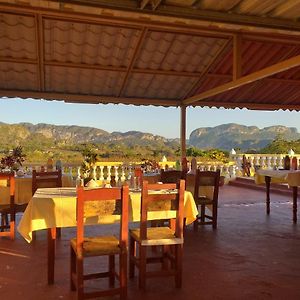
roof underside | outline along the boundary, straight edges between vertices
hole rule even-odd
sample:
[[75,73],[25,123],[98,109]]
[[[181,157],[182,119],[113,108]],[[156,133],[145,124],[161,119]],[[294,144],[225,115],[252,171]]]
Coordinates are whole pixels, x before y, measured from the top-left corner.
[[55,100],[80,103],[120,103],[140,105],[151,105],[176,106],[187,105],[217,107],[245,107],[251,109],[300,109],[300,1],[288,0],[226,0],[222,1],[208,0],[165,0],[59,1],[11,0],[0,2],[0,97],[16,97]]

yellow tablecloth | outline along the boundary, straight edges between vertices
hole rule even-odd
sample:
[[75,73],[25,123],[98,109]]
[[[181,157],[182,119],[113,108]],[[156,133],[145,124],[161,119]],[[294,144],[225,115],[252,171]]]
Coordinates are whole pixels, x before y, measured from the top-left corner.
[[273,183],[288,183],[289,186],[300,186],[300,171],[298,170],[267,170],[261,169],[256,172],[255,177],[255,181],[257,184],[261,184],[265,183],[265,178],[266,176],[271,177],[272,184]]
[[[38,189],[34,196],[29,203],[23,215],[18,227],[19,233],[23,236],[26,241],[31,242],[32,238],[32,231],[57,227],[72,227],[76,226],[76,188],[46,188],[44,189]],[[198,213],[192,194],[189,192],[185,192],[184,199],[184,215],[186,218],[186,224],[190,224],[195,220]],[[140,220],[141,192],[130,192],[129,219],[132,223]],[[110,223],[119,222],[119,216],[115,215],[105,219],[95,219],[95,218],[88,220],[87,224]],[[148,214],[150,220],[166,218],[170,218],[174,216],[174,212],[157,212]]]
[[[32,178],[33,177],[30,176],[26,177],[16,177],[15,180],[16,185],[15,186],[15,203],[18,204],[24,204],[29,202],[32,197]],[[10,202],[9,191],[9,187],[5,186],[6,185],[6,181],[2,180],[1,182],[0,180],[0,204],[9,204]],[[65,187],[70,187],[74,186],[74,184],[71,176],[69,175],[63,175],[62,178],[62,185]]]

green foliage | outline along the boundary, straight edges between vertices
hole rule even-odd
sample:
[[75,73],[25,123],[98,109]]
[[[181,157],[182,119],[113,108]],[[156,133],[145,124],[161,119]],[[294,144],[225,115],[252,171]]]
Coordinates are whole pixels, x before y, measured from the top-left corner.
[[300,139],[295,141],[288,141],[284,140],[281,136],[278,136],[277,138],[264,148],[260,150],[261,153],[280,154],[284,154],[288,153],[289,150],[292,149],[296,152],[294,153],[300,153]]
[[86,178],[90,177],[92,168],[95,164],[97,161],[97,153],[95,153],[95,151],[90,145],[86,145],[85,148],[82,149],[81,153],[83,157],[83,161],[81,167],[85,178]]
[[227,151],[223,151],[218,149],[202,150],[198,148],[193,147],[189,147],[186,151],[187,157],[202,157],[200,158],[215,160],[220,161],[226,163],[229,161],[229,154]]

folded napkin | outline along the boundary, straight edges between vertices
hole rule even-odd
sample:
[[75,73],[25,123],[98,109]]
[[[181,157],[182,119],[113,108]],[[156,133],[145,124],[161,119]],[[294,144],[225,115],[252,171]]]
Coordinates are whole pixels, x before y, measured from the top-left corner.
[[100,187],[99,186],[95,180],[93,179],[92,179],[84,186],[92,188]]

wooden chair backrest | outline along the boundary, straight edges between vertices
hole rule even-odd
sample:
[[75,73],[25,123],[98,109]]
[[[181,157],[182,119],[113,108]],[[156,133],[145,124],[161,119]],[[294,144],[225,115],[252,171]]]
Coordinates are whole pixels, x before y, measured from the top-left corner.
[[[0,180],[6,180],[7,182],[6,186],[9,186],[10,204],[9,208],[10,214],[10,225],[8,225],[0,226],[1,229],[0,236],[10,236],[11,239],[14,239],[15,235],[15,178],[14,173],[0,173]],[[9,231],[8,232],[4,231],[1,230],[8,227]]]
[[58,187],[62,187],[62,174],[61,170],[46,172],[38,172],[35,170],[33,170],[32,175],[32,196],[38,188],[43,188]]
[[14,173],[0,173],[0,180],[6,180],[7,182],[6,186],[9,186],[10,189],[9,190],[10,198],[14,198],[15,192],[15,178]]
[[218,198],[219,189],[220,175],[220,170],[214,171],[200,171],[199,168],[196,172],[195,182],[194,191],[194,197],[196,197],[199,195],[199,191],[202,187],[206,187],[210,186],[213,187],[213,199],[210,200],[217,200]]
[[143,181],[142,188],[141,208],[140,227],[140,238],[145,241],[147,238],[148,212],[151,211],[159,211],[172,210],[176,211],[176,216],[175,233],[176,237],[181,238],[183,237],[183,210],[184,202],[185,180],[181,180],[177,183],[157,184],[150,184],[149,185],[147,181]]
[[181,179],[185,179],[184,173],[182,171],[178,170],[168,170],[166,171],[162,169],[161,172],[161,174],[160,181],[164,183],[176,183]]
[[129,187],[127,186],[118,187],[110,188],[105,188],[87,189],[81,186],[77,188],[77,206],[76,210],[77,214],[77,250],[82,252],[82,246],[84,238],[84,221],[86,217],[99,216],[106,216],[116,214],[120,214],[120,233],[119,237],[120,241],[120,245],[127,246],[128,240],[128,209]]

